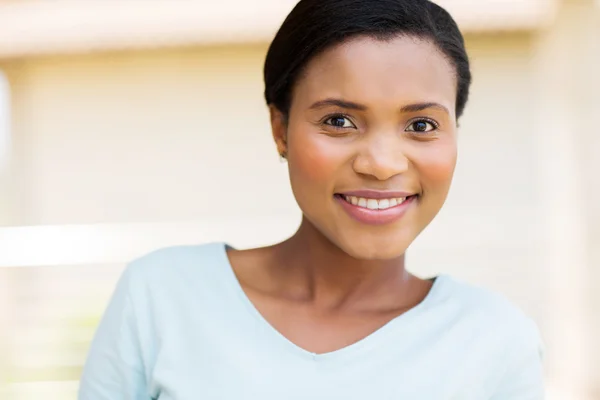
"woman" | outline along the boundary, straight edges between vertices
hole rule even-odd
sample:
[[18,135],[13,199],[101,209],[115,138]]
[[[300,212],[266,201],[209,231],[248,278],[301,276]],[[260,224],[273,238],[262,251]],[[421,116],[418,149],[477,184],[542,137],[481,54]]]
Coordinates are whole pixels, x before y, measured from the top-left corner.
[[273,136],[280,156],[288,160],[291,186],[304,217],[296,235],[276,246],[240,251],[220,243],[163,249],[133,262],[124,273],[94,339],[81,383],[80,400],[152,399],[171,400],[214,399],[384,399],[536,400],[544,398],[539,335],[533,322],[500,297],[442,274],[432,279],[421,279],[406,270],[404,255],[408,247],[441,209],[449,190],[457,155],[457,121],[466,106],[471,75],[462,37],[453,19],[442,8],[425,0],[302,0],[286,19],[269,48],[264,69],[266,102],[269,106]]

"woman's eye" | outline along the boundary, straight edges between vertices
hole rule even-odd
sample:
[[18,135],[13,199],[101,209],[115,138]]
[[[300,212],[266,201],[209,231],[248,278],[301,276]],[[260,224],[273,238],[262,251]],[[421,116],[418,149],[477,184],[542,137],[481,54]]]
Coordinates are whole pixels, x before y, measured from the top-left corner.
[[341,116],[336,116],[328,118],[324,121],[326,125],[328,125],[332,126],[336,128],[356,128],[356,127],[347,117]]
[[421,133],[426,133],[434,130],[437,129],[437,125],[430,121],[424,120],[418,120],[413,122],[412,122],[407,129],[407,131]]

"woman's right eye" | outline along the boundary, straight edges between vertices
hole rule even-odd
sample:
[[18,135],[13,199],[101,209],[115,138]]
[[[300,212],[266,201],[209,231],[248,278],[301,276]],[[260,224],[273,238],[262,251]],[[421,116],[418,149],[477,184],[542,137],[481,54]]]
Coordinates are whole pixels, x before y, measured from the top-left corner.
[[356,126],[352,123],[348,117],[341,115],[337,115],[328,118],[324,120],[324,124],[327,125],[331,126],[338,129],[347,129],[351,128],[356,129]]

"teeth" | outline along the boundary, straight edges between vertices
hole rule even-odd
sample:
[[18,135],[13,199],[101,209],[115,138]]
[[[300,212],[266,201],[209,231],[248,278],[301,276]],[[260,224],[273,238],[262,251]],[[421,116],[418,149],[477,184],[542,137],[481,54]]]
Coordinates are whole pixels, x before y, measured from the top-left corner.
[[373,199],[368,199],[367,202],[367,208],[374,210],[375,210],[379,209],[379,205],[377,200]]
[[405,198],[401,198],[379,199],[370,199],[352,196],[344,196],[345,200],[350,203],[358,206],[363,208],[367,208],[373,210],[382,210],[386,209],[402,204],[405,200]]

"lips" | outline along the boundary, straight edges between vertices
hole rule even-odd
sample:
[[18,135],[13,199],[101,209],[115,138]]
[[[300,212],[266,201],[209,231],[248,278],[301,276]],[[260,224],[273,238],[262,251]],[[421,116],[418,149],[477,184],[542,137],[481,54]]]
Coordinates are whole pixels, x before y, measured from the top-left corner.
[[350,217],[359,222],[370,225],[381,225],[393,223],[400,219],[412,205],[416,203],[418,195],[404,192],[385,192],[363,191],[356,191],[337,194],[335,196],[336,201],[338,202]]

